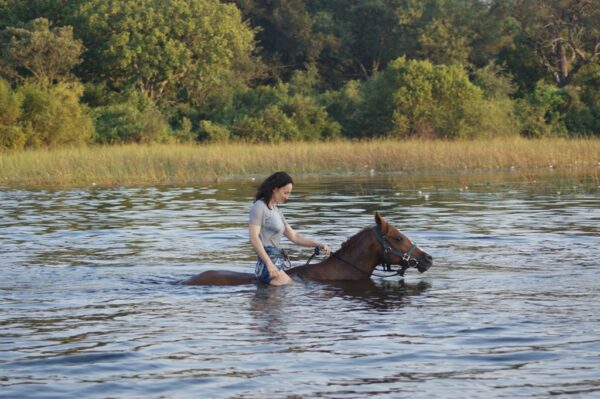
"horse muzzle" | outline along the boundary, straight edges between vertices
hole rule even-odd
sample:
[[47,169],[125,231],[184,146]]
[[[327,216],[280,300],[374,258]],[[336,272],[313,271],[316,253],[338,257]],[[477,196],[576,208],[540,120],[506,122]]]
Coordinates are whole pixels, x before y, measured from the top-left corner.
[[418,259],[417,269],[420,273],[424,273],[426,271],[433,265],[433,257],[427,253],[423,252],[423,253]]

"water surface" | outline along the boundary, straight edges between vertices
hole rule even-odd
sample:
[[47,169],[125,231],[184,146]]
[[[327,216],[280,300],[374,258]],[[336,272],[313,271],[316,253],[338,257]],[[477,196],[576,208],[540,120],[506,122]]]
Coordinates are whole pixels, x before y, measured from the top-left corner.
[[[195,187],[30,190],[0,189],[0,398],[196,398],[351,398],[355,397],[410,398],[592,397],[600,395],[599,279],[600,193],[595,183],[564,183],[549,175],[528,183],[504,176],[475,176],[433,177],[380,176],[298,179],[290,201],[281,208],[294,229],[336,247],[372,222],[376,210],[435,257],[435,265],[424,275],[409,269],[404,280],[375,278],[368,282],[348,284],[299,283],[288,287],[189,287],[172,284],[208,268],[252,272],[254,256],[247,241],[247,214],[257,181],[246,179]],[[285,243],[298,265],[307,259],[311,250]]]

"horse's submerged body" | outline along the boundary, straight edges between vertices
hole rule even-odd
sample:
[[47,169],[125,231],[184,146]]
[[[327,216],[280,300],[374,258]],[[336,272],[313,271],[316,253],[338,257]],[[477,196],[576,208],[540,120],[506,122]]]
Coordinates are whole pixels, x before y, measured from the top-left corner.
[[[402,272],[409,267],[416,267],[421,273],[429,269],[433,263],[432,257],[413,244],[411,240],[376,213],[375,216],[376,226],[365,228],[342,244],[341,248],[322,262],[293,267],[285,271],[293,279],[307,279],[321,281],[352,281],[369,279],[377,265],[397,265],[402,268]],[[201,273],[179,283],[189,285],[233,285],[256,284],[257,280],[253,273],[215,270],[210,270]]]

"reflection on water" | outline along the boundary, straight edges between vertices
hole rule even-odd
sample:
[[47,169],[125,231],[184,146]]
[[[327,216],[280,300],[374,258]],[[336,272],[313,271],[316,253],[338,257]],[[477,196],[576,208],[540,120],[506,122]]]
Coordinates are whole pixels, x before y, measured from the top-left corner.
[[[190,287],[171,284],[202,270],[220,268],[252,272],[254,260],[246,235],[247,214],[257,181],[238,180],[205,187],[124,188],[81,190],[0,190],[0,398],[211,397],[382,397],[397,398],[598,396],[599,318],[593,305],[600,299],[598,250],[600,217],[598,182],[573,181],[554,175],[540,176],[525,183],[511,180],[511,175],[467,175],[449,176],[328,177],[298,180],[291,200],[282,207],[288,221],[301,232],[328,242],[334,248],[373,221],[373,211],[379,211],[433,256],[436,264],[424,275],[410,269],[403,280],[374,277],[371,281],[330,283],[302,282],[289,287]],[[311,250],[289,246],[297,265],[308,258]]]

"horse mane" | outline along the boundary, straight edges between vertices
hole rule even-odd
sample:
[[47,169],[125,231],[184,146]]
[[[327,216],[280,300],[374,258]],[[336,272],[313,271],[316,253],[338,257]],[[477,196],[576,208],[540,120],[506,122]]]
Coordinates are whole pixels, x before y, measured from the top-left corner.
[[365,227],[360,231],[352,236],[350,236],[347,240],[342,243],[340,248],[333,253],[332,255],[340,255],[348,249],[356,245],[360,238],[361,239],[365,232],[367,232],[372,229],[370,228],[372,227]]

